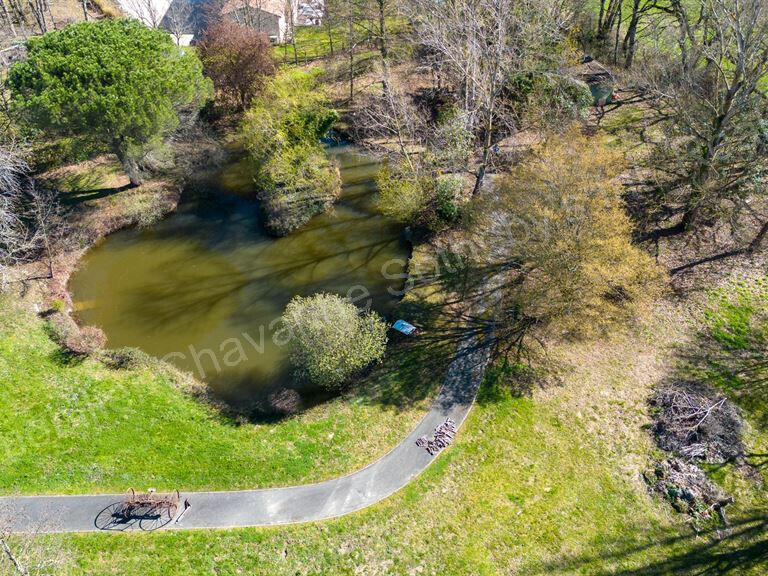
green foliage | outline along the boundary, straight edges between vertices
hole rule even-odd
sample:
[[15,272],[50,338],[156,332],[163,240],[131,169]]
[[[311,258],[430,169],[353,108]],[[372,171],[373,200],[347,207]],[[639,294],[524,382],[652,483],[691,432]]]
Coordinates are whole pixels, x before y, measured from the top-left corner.
[[570,121],[585,118],[588,110],[594,103],[594,98],[589,86],[584,82],[559,74],[526,73],[516,75],[509,80],[507,88],[509,99],[518,103],[520,108],[520,115],[525,117],[528,123],[532,123],[538,126],[557,128],[570,125]]
[[149,28],[134,20],[102,20],[74,24],[28,41],[28,59],[12,66],[8,79],[14,111],[27,127],[45,133],[46,137],[80,138],[89,145],[117,154],[122,161],[137,160],[148,143],[158,140],[178,126],[180,111],[195,112],[211,92],[210,82],[202,77],[202,65],[193,51],[177,47],[166,32]]
[[291,333],[291,360],[299,374],[315,384],[331,389],[340,387],[351,377],[383,357],[386,347],[386,323],[373,311],[362,313],[351,303],[338,296],[329,294],[317,294],[311,297],[295,297],[287,306],[282,319]]
[[465,184],[462,178],[454,175],[444,175],[437,178],[435,182],[436,215],[440,223],[450,224],[456,222],[460,213],[460,207],[458,201]]
[[444,229],[457,221],[460,214],[460,199],[465,183],[461,177],[453,175],[428,175],[414,174],[405,161],[381,168],[377,176],[377,183],[379,190],[378,206],[381,211],[389,217],[404,224],[415,226],[430,232],[436,232]]
[[267,220],[267,227],[271,232],[281,235],[296,229],[314,215],[328,209],[340,192],[340,177],[337,169],[326,157],[320,139],[325,136],[338,118],[337,112],[330,107],[327,96],[318,85],[318,71],[307,72],[293,69],[282,72],[268,84],[262,96],[256,99],[246,115],[241,131],[245,145],[253,162],[255,175]]

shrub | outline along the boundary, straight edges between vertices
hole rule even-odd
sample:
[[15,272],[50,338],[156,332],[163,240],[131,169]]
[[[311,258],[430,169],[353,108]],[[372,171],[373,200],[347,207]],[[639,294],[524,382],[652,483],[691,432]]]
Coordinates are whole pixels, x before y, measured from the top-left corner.
[[266,78],[275,74],[275,64],[272,54],[272,47],[266,35],[250,27],[226,20],[212,25],[206,29],[198,48],[206,75],[212,79],[217,90],[226,97],[236,100],[240,108],[244,109],[263,86]]
[[63,347],[65,341],[73,334],[80,330],[74,320],[67,314],[63,311],[56,310],[48,316],[48,329],[52,340]]
[[152,358],[140,349],[131,347],[124,347],[116,350],[109,350],[105,351],[101,358],[102,362],[107,366],[113,369],[135,369],[152,363]]
[[48,318],[48,326],[52,340],[68,352],[76,356],[88,356],[105,346],[107,340],[102,330],[92,326],[80,328],[68,314],[55,310]]
[[299,227],[315,215],[328,209],[340,194],[341,184],[338,170],[325,155],[320,139],[329,131],[339,115],[329,105],[328,98],[317,84],[317,72],[291,70],[282,73],[269,82],[261,96],[257,98],[246,115],[241,132],[254,167],[254,179],[257,183],[267,230],[275,235],[284,235]]
[[432,176],[414,176],[411,170],[401,164],[396,164],[381,169],[376,177],[379,190],[378,206],[383,213],[394,220],[432,232],[439,232],[457,221],[460,211],[460,198],[464,185],[464,180],[460,177],[452,175]]
[[102,330],[93,326],[86,326],[71,334],[63,341],[63,347],[72,354],[78,356],[89,356],[106,345],[107,340],[106,336]]
[[339,296],[328,294],[317,294],[310,297],[296,297],[288,305],[283,315],[283,321],[291,333],[291,361],[299,375],[320,386],[331,389],[338,388],[350,378],[383,357],[386,347],[386,323],[374,312],[363,312]]

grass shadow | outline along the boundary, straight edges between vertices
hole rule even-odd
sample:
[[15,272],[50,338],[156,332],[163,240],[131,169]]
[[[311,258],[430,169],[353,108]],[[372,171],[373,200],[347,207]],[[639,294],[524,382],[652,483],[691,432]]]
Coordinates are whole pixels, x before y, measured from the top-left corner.
[[728,395],[762,431],[768,430],[768,321],[768,282],[761,280],[751,283],[742,283],[717,291],[713,294],[702,325],[698,328],[692,341],[678,350],[682,374],[704,381]]
[[588,573],[597,576],[658,576],[674,574],[680,576],[741,576],[753,569],[755,574],[765,574],[768,569],[768,517],[763,511],[755,511],[731,522],[727,530],[696,533],[686,528],[676,527],[640,533],[637,539],[643,544],[628,543],[623,539],[601,537],[592,548],[596,552],[587,552],[546,563],[533,574]]

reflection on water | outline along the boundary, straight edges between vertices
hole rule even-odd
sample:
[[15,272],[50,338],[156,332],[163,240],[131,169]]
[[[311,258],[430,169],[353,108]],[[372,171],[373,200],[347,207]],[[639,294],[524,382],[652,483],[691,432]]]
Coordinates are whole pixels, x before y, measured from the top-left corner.
[[[354,296],[359,306],[370,302],[377,311],[387,314],[396,300],[388,290],[399,291],[407,250],[400,227],[373,211],[374,178],[378,164],[347,147],[336,147],[329,151],[340,163],[344,191],[333,212],[316,217],[298,232],[278,240],[265,235],[259,224],[257,206],[245,193],[252,186],[236,163],[186,194],[176,214],[147,230],[124,230],[112,235],[88,253],[70,285],[80,322],[103,327],[112,348],[134,345],[157,357],[168,356],[175,364],[206,379],[217,393],[233,404],[249,405],[274,386],[288,384],[285,347],[277,344],[285,337],[276,321],[291,297],[325,291]],[[381,270],[387,262],[386,277]]]

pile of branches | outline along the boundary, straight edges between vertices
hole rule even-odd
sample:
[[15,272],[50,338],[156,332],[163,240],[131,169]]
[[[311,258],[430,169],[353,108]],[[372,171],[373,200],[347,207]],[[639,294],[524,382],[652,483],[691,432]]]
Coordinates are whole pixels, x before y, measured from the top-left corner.
[[736,406],[724,396],[717,393],[707,386],[697,382],[683,381],[673,383],[659,388],[651,398],[650,403],[655,410],[653,434],[659,447],[688,460],[698,460],[713,463],[723,463],[743,460],[744,448],[742,441],[743,420]]
[[717,524],[728,526],[728,520],[725,513],[725,507],[734,501],[716,486],[698,466],[684,461],[678,458],[671,458],[657,463],[643,474],[644,478],[652,490],[660,494],[669,501],[678,512],[690,515],[693,526],[698,530],[708,525]]

